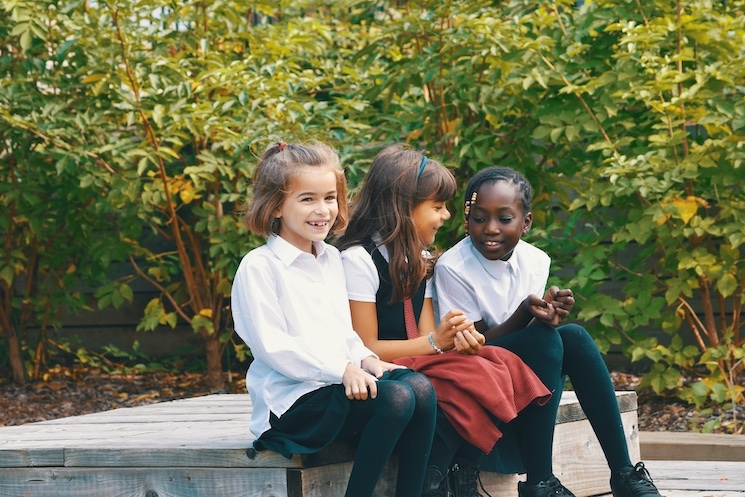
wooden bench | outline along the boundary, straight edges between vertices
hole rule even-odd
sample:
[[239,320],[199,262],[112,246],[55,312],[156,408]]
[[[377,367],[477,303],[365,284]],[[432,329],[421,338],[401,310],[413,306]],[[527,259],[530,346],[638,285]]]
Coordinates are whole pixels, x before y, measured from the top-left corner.
[[[333,497],[343,496],[354,450],[348,444],[338,443],[316,454],[288,459],[274,452],[254,452],[248,426],[251,403],[248,395],[225,394],[201,397],[9,427],[0,427],[0,495],[4,497],[111,497],[195,497],[199,496],[240,497]],[[609,492],[609,471],[598,443],[572,392],[564,392],[557,420],[554,449],[555,474],[580,497]],[[639,456],[636,393],[618,392],[617,396],[632,458],[635,462]],[[518,476],[483,473],[481,479],[492,496],[515,497]],[[376,496],[392,496],[395,482],[395,462],[393,458],[378,486]]]

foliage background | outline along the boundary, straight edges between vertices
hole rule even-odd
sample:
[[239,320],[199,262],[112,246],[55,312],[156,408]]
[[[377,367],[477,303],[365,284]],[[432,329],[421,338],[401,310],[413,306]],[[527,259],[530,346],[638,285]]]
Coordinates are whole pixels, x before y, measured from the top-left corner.
[[[573,288],[579,300],[576,317],[590,329],[602,351],[620,345],[633,361],[645,359],[652,365],[643,385],[699,405],[743,403],[743,391],[734,379],[743,370],[742,307],[745,279],[742,175],[745,144],[745,1],[475,1],[208,1],[175,3],[150,0],[110,2],[4,0],[0,23],[0,159],[3,247],[0,253],[1,355],[16,382],[40,372],[46,348],[43,330],[61,325],[59,311],[78,312],[131,301],[134,281],[145,281],[159,293],[143,312],[141,330],[187,323],[202,339],[207,365],[217,386],[225,346],[247,353],[230,340],[229,287],[240,255],[263,241],[242,229],[239,213],[257,156],[273,141],[325,140],[339,149],[354,190],[376,150],[384,144],[403,140],[451,164],[461,184],[482,167],[498,163],[520,169],[534,185],[536,222],[529,239],[553,255],[556,283]],[[462,236],[460,197],[452,220],[439,235],[438,245],[446,248]],[[106,267],[128,261],[130,273],[113,279]],[[681,372],[695,372],[701,380],[684,387]],[[95,299],[88,302],[82,289],[95,289]]]

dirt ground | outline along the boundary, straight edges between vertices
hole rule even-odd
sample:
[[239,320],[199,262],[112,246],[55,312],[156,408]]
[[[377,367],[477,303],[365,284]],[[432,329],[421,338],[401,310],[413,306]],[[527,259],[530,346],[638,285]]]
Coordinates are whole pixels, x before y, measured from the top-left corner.
[[[154,373],[131,375],[109,375],[87,370],[65,370],[47,376],[43,381],[33,381],[21,387],[8,383],[0,383],[0,426],[8,426],[78,415],[124,407],[129,407],[217,393],[245,393],[245,379],[242,373],[226,374],[226,390],[211,393],[202,374],[188,373],[179,374],[165,373]],[[644,431],[710,431],[723,433],[742,432],[745,425],[745,405],[726,412],[705,410],[701,412],[679,400],[655,396],[646,391],[639,393],[638,404],[639,430]],[[617,390],[634,390],[639,384],[641,377],[630,373],[612,372],[611,376]]]

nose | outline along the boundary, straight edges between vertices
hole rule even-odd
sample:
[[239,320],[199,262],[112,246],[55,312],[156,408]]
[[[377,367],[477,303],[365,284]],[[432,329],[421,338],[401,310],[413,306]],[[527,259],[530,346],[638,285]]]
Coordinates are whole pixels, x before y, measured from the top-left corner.
[[448,220],[451,216],[451,214],[449,210],[445,206],[444,211],[442,216],[443,220]]
[[500,229],[499,228],[499,224],[496,220],[492,219],[490,219],[485,225],[484,231],[490,234],[494,234],[499,233]]
[[326,203],[322,201],[317,203],[315,211],[318,214],[323,215],[327,214],[330,210],[328,205],[326,205]]

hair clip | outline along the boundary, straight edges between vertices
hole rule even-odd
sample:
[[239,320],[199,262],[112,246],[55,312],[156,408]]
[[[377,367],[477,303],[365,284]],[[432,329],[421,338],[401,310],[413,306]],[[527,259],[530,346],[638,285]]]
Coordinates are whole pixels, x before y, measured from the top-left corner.
[[280,140],[276,144],[278,152],[281,152],[287,145],[287,143]]
[[426,166],[427,160],[428,160],[426,156],[424,154],[423,156],[420,165],[418,174],[417,179],[420,178]]
[[471,208],[472,205],[476,203],[478,192],[474,191],[470,199],[465,201],[464,213],[464,217],[465,233],[469,235],[469,222],[468,220]]

